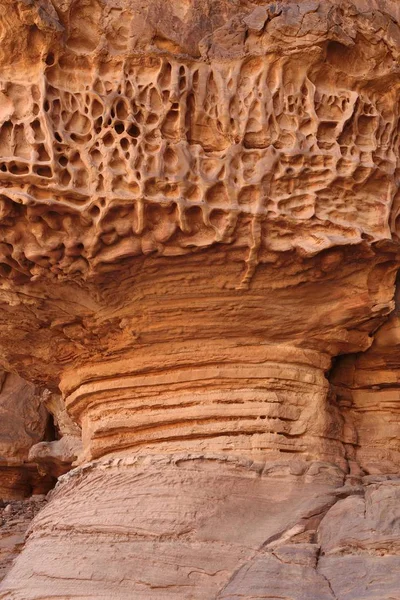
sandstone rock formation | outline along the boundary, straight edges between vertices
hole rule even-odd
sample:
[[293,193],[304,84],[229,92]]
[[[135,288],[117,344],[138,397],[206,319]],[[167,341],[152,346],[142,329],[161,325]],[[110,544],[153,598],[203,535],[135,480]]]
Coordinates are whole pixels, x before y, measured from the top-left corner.
[[[68,416],[82,429],[83,448],[77,468],[62,477],[44,510],[34,520],[26,545],[2,585],[0,599],[82,598],[220,600],[267,598],[341,600],[398,598],[400,589],[398,531],[398,386],[396,276],[400,266],[399,211],[400,8],[397,0],[217,0],[115,0],[0,0],[1,72],[0,119],[0,361],[30,380],[62,391]],[[40,447],[35,457],[59,456],[59,447]]]
[[81,432],[80,428],[72,421],[67,412],[63,401],[59,393],[45,390],[42,395],[42,402],[48,411],[52,416],[55,429],[53,439],[39,442],[30,448],[29,455],[29,459],[39,466],[39,470],[57,478],[70,470],[71,466],[78,458],[82,451]]
[[25,535],[32,519],[44,503],[44,494],[54,487],[57,477],[70,470],[72,464],[81,450],[80,430],[68,417],[60,395],[46,390],[42,391],[15,374],[1,371],[0,378],[0,562],[0,581],[5,576],[23,545]]
[[0,499],[22,498],[37,493],[47,492],[53,485],[52,478],[39,473],[35,461],[30,458],[29,453],[33,446],[46,438],[49,414],[43,405],[41,396],[33,385],[21,379],[18,375],[1,371],[0,378]]
[[35,495],[30,498],[23,500],[14,500],[10,502],[6,502],[0,501],[0,582],[9,570],[13,562],[18,555],[24,543],[25,536],[33,518],[45,504],[45,500],[43,495]]

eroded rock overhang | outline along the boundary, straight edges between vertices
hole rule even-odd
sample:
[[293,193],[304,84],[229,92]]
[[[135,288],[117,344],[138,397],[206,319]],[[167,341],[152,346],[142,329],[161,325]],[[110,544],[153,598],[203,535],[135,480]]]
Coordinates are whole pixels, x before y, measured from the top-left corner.
[[[394,282],[399,263],[397,238],[398,184],[399,28],[395,3],[313,2],[239,3],[171,3],[161,11],[157,2],[83,2],[13,3],[4,2],[0,147],[1,225],[1,359],[27,377],[54,387],[60,383],[75,419],[82,425],[90,456],[155,440],[226,435],[239,437],[249,429],[253,440],[238,446],[262,452],[275,443],[256,442],[259,431],[272,430],[273,441],[282,434],[282,446],[308,429],[326,445],[336,438],[324,420],[321,431],[309,423],[291,431],[292,415],[266,413],[253,399],[248,423],[238,402],[226,418],[214,407],[213,395],[224,397],[231,386],[256,387],[255,379],[278,381],[291,360],[301,388],[308,384],[300,373],[317,369],[321,400],[327,397],[326,373],[332,356],[368,349],[372,334],[393,309]],[[146,399],[161,388],[159,369],[168,369],[166,394],[176,395],[172,383],[178,377],[182,399],[209,376],[211,388],[193,410],[178,408],[179,419],[163,405],[162,418],[127,410],[129,402],[137,403],[138,385]],[[21,41],[17,49],[6,35],[11,26]],[[337,447],[322,451],[325,457],[344,457]],[[257,366],[243,365],[235,348]],[[184,378],[196,365],[199,377]],[[283,383],[283,396],[288,400],[290,384]],[[192,420],[200,409],[202,422]],[[123,424],[127,412],[135,419]]]

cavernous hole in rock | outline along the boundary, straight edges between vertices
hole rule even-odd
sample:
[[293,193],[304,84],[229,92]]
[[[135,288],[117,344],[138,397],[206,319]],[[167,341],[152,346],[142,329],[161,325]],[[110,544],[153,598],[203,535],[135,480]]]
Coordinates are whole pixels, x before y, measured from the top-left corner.
[[350,473],[356,476],[369,475],[390,475],[400,472],[400,426],[396,401],[400,388],[398,381],[400,369],[400,321],[398,317],[400,310],[400,270],[396,276],[393,295],[394,309],[388,314],[371,321],[370,330],[371,346],[364,351],[339,355],[333,358],[331,367],[325,375],[330,384],[329,400],[338,412],[342,421],[341,438],[345,448]]

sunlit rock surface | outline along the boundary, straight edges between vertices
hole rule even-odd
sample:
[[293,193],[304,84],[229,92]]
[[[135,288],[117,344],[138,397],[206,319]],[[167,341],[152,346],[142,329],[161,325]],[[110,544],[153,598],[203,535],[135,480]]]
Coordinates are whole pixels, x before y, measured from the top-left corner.
[[70,435],[30,451],[45,470],[58,476],[73,459],[77,468],[62,476],[46,507],[34,520],[26,545],[2,585],[0,599],[81,598],[223,600],[266,598],[343,600],[396,598],[400,587],[397,520],[399,455],[396,277],[400,264],[398,229],[400,8],[396,0],[185,1],[1,0],[0,91],[0,362],[33,382],[62,391],[64,404],[57,414]]

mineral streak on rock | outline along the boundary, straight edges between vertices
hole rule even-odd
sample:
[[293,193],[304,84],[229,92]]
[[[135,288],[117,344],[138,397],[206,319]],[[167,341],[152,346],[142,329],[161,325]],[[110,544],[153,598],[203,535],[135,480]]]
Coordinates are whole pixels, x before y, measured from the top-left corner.
[[[397,405],[398,389],[396,274],[400,266],[399,213],[400,7],[396,0],[253,0],[115,0],[0,0],[0,362],[28,379],[62,391],[66,406],[57,413],[68,431],[63,444],[34,447],[32,456],[57,475],[79,454],[79,467],[62,478],[44,511],[33,522],[25,549],[4,581],[0,599],[85,598],[219,600],[266,598],[341,600],[387,600],[399,593],[396,493],[399,464]],[[83,451],[75,443],[81,427]],[[371,502],[379,502],[383,512],[371,510]]]

